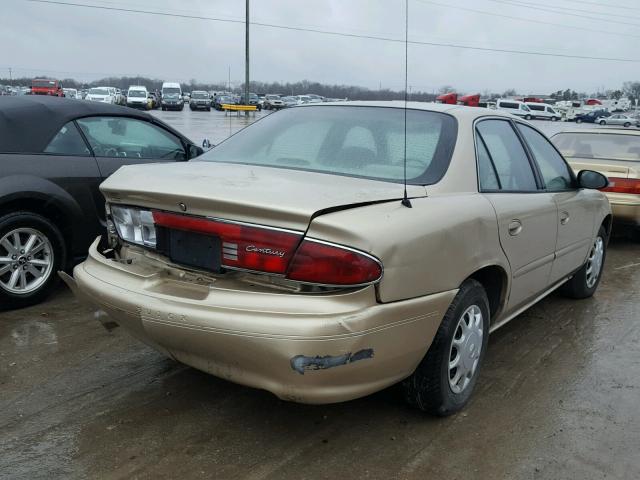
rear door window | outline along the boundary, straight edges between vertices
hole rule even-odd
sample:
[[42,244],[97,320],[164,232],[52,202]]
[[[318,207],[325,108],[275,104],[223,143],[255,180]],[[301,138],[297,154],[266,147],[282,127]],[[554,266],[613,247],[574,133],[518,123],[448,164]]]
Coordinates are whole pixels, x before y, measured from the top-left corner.
[[497,174],[502,190],[529,192],[538,190],[534,174],[526,152],[521,142],[508,120],[483,120],[476,126],[477,132],[484,144]]
[[78,130],[74,122],[69,122],[61,128],[45,148],[43,153],[58,155],[83,156],[90,156],[91,152]]

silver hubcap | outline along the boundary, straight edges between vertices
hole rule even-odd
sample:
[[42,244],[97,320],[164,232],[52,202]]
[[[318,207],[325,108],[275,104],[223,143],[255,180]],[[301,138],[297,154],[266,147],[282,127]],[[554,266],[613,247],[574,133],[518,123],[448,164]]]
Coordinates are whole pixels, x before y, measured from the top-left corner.
[[593,246],[592,247],[587,263],[586,278],[586,283],[588,288],[592,288],[596,283],[600,274],[604,256],[604,242],[601,237],[597,237]]
[[29,228],[19,228],[9,232],[0,239],[0,287],[13,294],[25,294],[35,291],[46,282],[52,271],[54,259],[52,246],[46,236],[37,230]]
[[449,358],[449,384],[452,391],[457,394],[462,392],[469,384],[477,369],[483,345],[483,317],[482,312],[478,306],[472,305],[463,313],[456,328],[450,349]]

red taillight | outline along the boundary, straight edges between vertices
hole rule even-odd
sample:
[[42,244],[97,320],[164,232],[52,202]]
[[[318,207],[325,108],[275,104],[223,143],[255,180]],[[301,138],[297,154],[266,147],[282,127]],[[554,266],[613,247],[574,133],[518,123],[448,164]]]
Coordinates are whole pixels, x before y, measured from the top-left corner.
[[284,274],[302,236],[300,233],[270,228],[183,215],[153,211],[154,222],[157,226],[214,235],[220,238],[222,243],[222,254],[221,265],[226,267],[237,268],[269,273]]
[[609,186],[601,190],[604,192],[609,192],[629,194],[635,194],[640,195],[640,179],[626,178],[613,177],[609,177]]
[[380,262],[368,254],[336,245],[309,239],[305,239],[301,244],[294,257],[287,273],[287,278],[298,281],[317,284],[343,286],[352,286],[372,283],[380,279],[382,275],[382,267]]

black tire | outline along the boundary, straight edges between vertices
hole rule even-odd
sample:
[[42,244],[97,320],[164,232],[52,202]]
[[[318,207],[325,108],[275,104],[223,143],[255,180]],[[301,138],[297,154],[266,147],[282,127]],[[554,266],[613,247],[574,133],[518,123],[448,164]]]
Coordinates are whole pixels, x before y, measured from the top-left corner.
[[[468,403],[475,386],[487,348],[489,332],[490,316],[489,305],[486,293],[482,285],[475,280],[471,279],[464,282],[448,309],[427,353],[412,375],[402,382],[405,399],[409,404],[423,411],[440,416],[447,416],[459,411]],[[453,341],[459,330],[458,326],[463,314],[473,305],[480,308],[483,321],[481,347],[477,365],[467,385],[458,393],[454,393],[450,384],[449,378],[450,373],[449,364]]]
[[582,123],[582,119],[576,119],[576,123],[581,124]]
[[164,106],[160,109],[163,111],[166,111],[166,108]]
[[532,119],[531,115],[525,115],[525,120],[529,120],[528,121]]
[[[565,296],[576,299],[582,299],[591,297],[597,289],[601,279],[606,258],[606,254],[608,241],[608,237],[605,229],[601,226],[589,253],[589,257],[583,266],[561,287],[560,292]],[[598,239],[602,239],[602,246],[603,250],[602,257],[599,267],[597,276],[594,283],[590,285],[588,281],[589,277],[588,271],[592,261],[591,257],[594,252]]]
[[209,107],[208,106],[206,110],[209,112],[211,111],[211,108]]
[[[58,281],[57,272],[66,266],[66,247],[64,239],[59,229],[49,219],[34,213],[23,211],[8,214],[0,217],[0,239],[13,230],[21,228],[26,228],[35,230],[44,236],[50,244],[54,260],[46,279],[38,288],[28,293],[20,294],[9,291],[0,283],[0,310],[25,307],[39,303],[46,298]],[[7,283],[7,274],[0,276],[0,282]],[[5,247],[0,247],[0,256],[4,256],[7,252]]]
[[179,111],[183,111],[184,107],[185,106],[180,106]]
[[625,128],[631,127],[629,126],[632,125],[628,122],[623,125]]
[[558,119],[558,118],[554,116],[551,118],[552,122],[556,122]]
[[603,120],[599,122],[601,126],[602,125],[606,125],[606,121],[604,120]]

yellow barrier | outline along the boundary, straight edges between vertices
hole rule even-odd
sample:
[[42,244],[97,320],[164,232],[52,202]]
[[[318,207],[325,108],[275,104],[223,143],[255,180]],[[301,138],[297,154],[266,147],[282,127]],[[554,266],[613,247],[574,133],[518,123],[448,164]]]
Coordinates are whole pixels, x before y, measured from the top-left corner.
[[227,104],[223,104],[222,106],[222,110],[227,111],[254,111],[258,110],[256,105],[241,105]]

